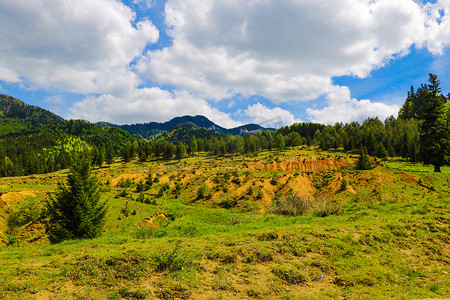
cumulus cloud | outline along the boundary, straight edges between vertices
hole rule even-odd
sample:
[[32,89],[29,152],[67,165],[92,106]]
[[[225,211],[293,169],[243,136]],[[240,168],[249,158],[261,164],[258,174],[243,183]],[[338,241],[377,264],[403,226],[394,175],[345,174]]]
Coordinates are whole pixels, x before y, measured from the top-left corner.
[[[349,75],[363,78],[396,57],[407,54],[411,46],[425,47],[438,56],[450,43],[450,0],[438,0],[433,4],[410,0],[337,0],[333,1],[295,0],[167,0],[164,13],[167,32],[172,39],[166,46],[143,53],[147,46],[158,41],[159,31],[148,18],[137,20],[135,12],[119,0],[14,0],[0,0],[0,81],[19,84],[28,88],[46,88],[86,95],[85,99],[72,107],[71,115],[95,121],[102,120],[126,123],[156,120],[164,121],[179,114],[204,114],[225,127],[237,125],[228,115],[214,108],[210,101],[231,98],[236,102],[254,95],[259,95],[278,105],[289,100],[308,101],[326,94],[328,106],[323,109],[309,109],[308,114],[312,120],[324,122],[360,119],[371,113],[380,116],[392,110],[392,106],[365,100],[352,99],[347,88],[334,86],[333,77]],[[247,108],[246,116],[260,123],[265,113],[282,115],[286,124],[297,120],[292,114],[280,107],[268,108],[258,103]],[[156,0],[129,0],[130,6],[136,9],[154,9]],[[171,92],[145,86],[170,87]],[[340,112],[338,103],[349,109],[349,113]]]
[[[450,26],[445,25],[446,19],[439,25],[436,6],[429,4],[424,6],[412,0],[364,0],[317,1],[313,0],[296,1],[286,0],[245,1],[168,0],[165,7],[166,23],[170,29],[169,33],[173,39],[173,44],[163,49],[149,52],[136,66],[140,74],[160,83],[191,91],[200,96],[215,99],[227,98],[238,93],[244,95],[261,95],[277,103],[290,100],[312,100],[332,89],[332,77],[350,75],[365,77],[374,69],[382,66],[395,56],[405,55],[413,44],[420,46],[428,45],[431,51],[439,51],[440,41],[448,41],[446,33]],[[439,5],[449,7],[448,0],[440,0]]]
[[326,97],[326,102],[327,106],[322,109],[308,108],[307,113],[311,122],[314,122],[328,124],[334,124],[338,122],[347,123],[354,121],[362,122],[369,117],[377,117],[383,121],[388,117],[392,115],[397,116],[400,107],[397,105],[389,105],[379,102],[372,102],[369,100],[359,100],[352,98],[349,88],[347,87],[334,86],[328,93]]
[[293,114],[286,110],[279,107],[270,108],[265,106],[258,102],[258,103],[249,106],[242,114],[246,116],[251,118],[253,124],[254,123],[259,124],[265,127],[273,127],[277,128],[295,123],[301,122],[301,120],[295,118]]
[[81,118],[95,122],[102,121],[114,122],[119,124],[144,123],[151,121],[156,121],[163,122],[175,117],[185,115],[204,115],[212,121],[219,125],[229,128],[238,126],[242,124],[231,119],[229,115],[222,112],[212,107],[206,100],[194,97],[186,92],[177,92],[173,93],[155,87],[153,88],[146,88],[136,89],[128,94],[126,98],[111,95],[91,96],[87,97],[83,100],[74,104],[70,109],[70,113],[66,118],[73,119]]
[[10,1],[0,0],[0,17],[2,24],[0,28],[0,79],[9,82],[19,82],[22,78],[33,87],[38,88],[55,87],[65,91],[80,93],[112,93],[117,94],[138,85],[138,79],[130,69],[130,63],[141,54],[146,45],[158,41],[159,32],[149,20],[139,21],[135,26],[131,25],[136,16],[131,9],[118,1],[112,0],[37,0],[33,1],[21,0]]

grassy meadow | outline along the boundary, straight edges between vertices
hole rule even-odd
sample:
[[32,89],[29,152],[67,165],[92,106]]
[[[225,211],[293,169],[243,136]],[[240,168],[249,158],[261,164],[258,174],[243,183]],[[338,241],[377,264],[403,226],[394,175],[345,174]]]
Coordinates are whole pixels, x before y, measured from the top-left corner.
[[51,245],[45,235],[42,207],[59,182],[64,182],[68,170],[49,174],[0,179],[0,299],[435,299],[450,298],[450,168],[445,166],[439,174],[432,172],[433,167],[394,159],[376,162],[374,170],[356,172],[353,167],[357,155],[298,148],[282,151],[264,152],[251,156],[208,157],[203,154],[178,160],[122,163],[118,161],[110,166],[93,169],[101,184],[102,196],[109,208],[102,236],[91,240],[74,240]]

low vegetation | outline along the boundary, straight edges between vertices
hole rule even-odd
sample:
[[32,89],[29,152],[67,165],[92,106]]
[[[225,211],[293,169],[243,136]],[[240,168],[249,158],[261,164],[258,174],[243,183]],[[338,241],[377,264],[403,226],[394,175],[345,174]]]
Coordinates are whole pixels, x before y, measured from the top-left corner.
[[[261,152],[256,157],[234,156],[211,159],[202,152],[196,156],[164,162],[159,160],[144,162],[137,160],[125,164],[117,161],[108,168],[94,168],[93,174],[98,178],[102,201],[109,203],[101,236],[91,239],[68,240],[52,245],[45,233],[44,220],[40,214],[48,194],[58,190],[58,183],[66,181],[68,171],[32,176],[4,178],[0,184],[3,247],[0,247],[0,299],[30,298],[159,299],[298,299],[316,297],[322,299],[347,298],[405,298],[409,299],[450,297],[449,267],[450,169],[444,166],[441,173],[433,173],[433,168],[396,159],[375,162],[375,169],[359,171],[353,166],[359,156],[306,149],[292,148],[278,152]],[[343,162],[338,168],[331,167],[330,161]],[[291,164],[300,157],[306,161],[301,164]],[[278,155],[277,163],[270,159]]]

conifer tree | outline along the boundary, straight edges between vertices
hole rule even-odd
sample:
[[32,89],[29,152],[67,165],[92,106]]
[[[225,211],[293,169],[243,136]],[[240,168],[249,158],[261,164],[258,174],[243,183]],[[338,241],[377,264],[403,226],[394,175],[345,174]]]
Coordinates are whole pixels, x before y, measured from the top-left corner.
[[360,155],[356,163],[356,169],[359,170],[369,170],[373,168],[368,156],[367,151],[368,150],[364,147],[360,149]]
[[430,164],[434,166],[434,172],[441,172],[440,167],[449,163],[450,149],[450,132],[446,122],[445,105],[446,99],[441,93],[440,84],[437,75],[429,73],[429,79],[428,92],[426,96],[423,100],[422,112],[423,122],[420,129],[420,150],[421,160],[426,164]]
[[106,149],[105,160],[108,165],[109,165],[113,163],[113,158],[114,158],[113,154],[112,149],[113,148],[109,147]]
[[191,139],[189,144],[188,149],[189,154],[195,154],[198,150],[198,145],[197,140],[194,134]]
[[175,155],[177,159],[180,159],[185,157],[186,155],[186,149],[185,145],[181,142],[179,142],[176,147]]
[[285,146],[285,141],[283,136],[279,133],[276,136],[276,147],[280,149],[281,150],[283,150]]
[[106,203],[100,201],[100,190],[97,178],[91,175],[91,167],[86,159],[76,159],[72,166],[67,180],[67,184],[60,183],[56,192],[56,196],[49,199],[46,204],[46,210],[48,217],[48,221],[46,225],[46,231],[52,243],[57,243],[65,240],[81,238],[93,238],[99,236],[103,227],[107,209]]

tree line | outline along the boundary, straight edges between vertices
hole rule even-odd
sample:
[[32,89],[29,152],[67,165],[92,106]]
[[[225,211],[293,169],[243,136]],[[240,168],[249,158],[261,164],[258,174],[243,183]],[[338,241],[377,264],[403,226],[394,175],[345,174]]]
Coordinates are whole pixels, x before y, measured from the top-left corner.
[[349,152],[359,152],[364,148],[368,155],[381,158],[392,157],[402,157],[412,162],[422,162],[435,166],[435,171],[440,171],[440,167],[450,163],[450,94],[443,95],[436,75],[429,74],[429,84],[423,84],[416,90],[411,88],[397,118],[392,116],[383,121],[376,118],[368,118],[361,124],[357,122],[333,124],[327,126],[315,123],[299,123],[284,127],[274,131],[267,131],[252,135],[234,136],[230,135],[222,136],[212,135],[207,138],[198,138],[194,135],[187,139],[173,143],[161,138],[151,141],[139,140],[122,130],[115,128],[104,129],[85,121],[77,120],[66,121],[29,129],[21,133],[9,133],[0,140],[0,176],[16,176],[50,172],[67,168],[76,154],[80,152],[88,152],[90,164],[100,166],[112,163],[115,157],[120,156],[126,163],[137,157],[143,162],[152,157],[158,159],[180,159],[189,155],[195,155],[199,152],[205,152],[211,155],[249,154],[265,150],[281,150],[286,147],[309,146],[317,146],[324,150],[341,150]]
[[[363,123],[353,122],[345,124],[341,123],[326,126],[322,124],[312,123],[299,123],[284,127],[272,132],[267,131],[253,135],[234,136],[228,135],[220,138],[196,139],[194,135],[189,144],[185,145],[181,142],[174,144],[162,139],[157,140],[149,145],[143,145],[144,149],[138,149],[137,143],[134,150],[146,156],[150,155],[167,159],[180,158],[198,151],[205,151],[211,155],[246,154],[264,150],[281,149],[286,147],[307,146],[317,146],[324,150],[343,150],[347,152],[360,152],[362,148],[370,155],[380,158],[393,157],[401,157],[412,162],[421,162],[435,166],[435,171],[440,171],[440,167],[450,163],[450,94],[443,95],[440,88],[440,83],[435,74],[429,74],[429,84],[422,84],[416,91],[412,86],[397,118],[390,116],[383,122],[377,118],[368,118]],[[197,146],[195,151],[191,150],[193,141]],[[127,150],[132,146],[126,146]],[[130,159],[128,155],[126,162]]]

